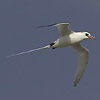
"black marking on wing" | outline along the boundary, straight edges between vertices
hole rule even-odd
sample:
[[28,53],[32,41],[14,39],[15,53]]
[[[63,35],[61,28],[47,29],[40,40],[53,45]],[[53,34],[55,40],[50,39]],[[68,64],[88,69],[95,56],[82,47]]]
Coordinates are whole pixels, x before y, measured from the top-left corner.
[[37,28],[41,28],[48,27],[58,24],[56,23],[55,24],[51,24],[42,26],[35,27]]

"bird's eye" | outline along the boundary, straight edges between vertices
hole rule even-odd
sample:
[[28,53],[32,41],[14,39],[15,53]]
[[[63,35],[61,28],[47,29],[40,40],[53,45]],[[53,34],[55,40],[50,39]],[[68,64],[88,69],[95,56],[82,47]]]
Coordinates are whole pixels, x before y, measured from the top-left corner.
[[90,34],[87,33],[84,35],[88,36]]

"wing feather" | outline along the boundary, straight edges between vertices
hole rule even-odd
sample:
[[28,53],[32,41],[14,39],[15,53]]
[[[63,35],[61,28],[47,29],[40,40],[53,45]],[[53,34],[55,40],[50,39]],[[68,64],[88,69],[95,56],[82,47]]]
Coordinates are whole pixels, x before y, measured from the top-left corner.
[[63,36],[71,34],[72,32],[69,27],[69,23],[60,23],[56,24],[51,24],[42,26],[36,27],[39,28],[48,27],[52,26],[56,26],[59,30],[61,32],[61,36]]
[[56,26],[58,28],[61,33],[61,36],[63,36],[71,34],[72,32],[69,27],[69,23],[60,23],[53,26]]
[[82,77],[84,72],[86,68],[86,66],[88,63],[88,59],[89,53],[88,49],[85,48],[79,44],[76,44],[72,46],[79,54],[79,61],[77,70],[75,79],[74,84],[75,87],[79,82],[81,78]]

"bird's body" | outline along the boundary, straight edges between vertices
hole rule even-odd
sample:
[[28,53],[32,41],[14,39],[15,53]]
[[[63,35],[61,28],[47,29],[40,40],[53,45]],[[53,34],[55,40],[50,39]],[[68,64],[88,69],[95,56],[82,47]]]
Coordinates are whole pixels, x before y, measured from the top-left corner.
[[44,26],[40,26],[39,28],[42,27],[52,26],[56,26],[59,30],[61,33],[61,37],[57,39],[57,40],[46,46],[36,49],[31,50],[24,52],[23,52],[16,54],[8,56],[9,57],[15,56],[31,52],[43,49],[52,48],[54,49],[57,48],[71,46],[73,48],[78,52],[79,56],[79,62],[76,74],[76,77],[74,82],[74,86],[76,86],[80,80],[86,68],[86,66],[88,63],[88,59],[89,53],[88,49],[87,49],[80,45],[80,42],[84,40],[89,38],[94,39],[93,35],[92,37],[90,33],[86,32],[77,32],[71,31],[69,27],[69,23],[58,23],[60,24],[56,24]]
[[71,34],[67,36],[68,35],[64,36],[63,36],[59,38],[55,41],[54,40],[54,45],[52,47],[58,48],[59,47],[63,47],[70,46],[77,43],[81,42],[81,41],[85,39],[83,38],[79,38],[82,37],[83,33],[82,35],[81,32],[72,32],[72,34]]

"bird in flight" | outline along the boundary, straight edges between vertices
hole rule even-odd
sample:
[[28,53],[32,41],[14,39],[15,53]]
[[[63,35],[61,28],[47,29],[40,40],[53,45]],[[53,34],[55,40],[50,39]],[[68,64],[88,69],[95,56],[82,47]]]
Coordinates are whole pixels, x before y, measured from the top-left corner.
[[14,54],[7,57],[11,57],[20,55],[36,51],[38,50],[51,48],[53,49],[57,48],[70,46],[74,49],[76,50],[79,55],[79,60],[77,69],[74,83],[74,87],[76,87],[76,86],[79,82],[85,70],[88,63],[88,59],[89,53],[88,49],[87,49],[80,44],[80,42],[86,39],[94,39],[96,38],[89,33],[87,32],[76,32],[72,31],[69,27],[69,23],[57,23],[59,24],[55,24],[43,26],[37,27],[39,28],[51,26],[56,26],[60,32],[61,34],[60,38],[59,38],[50,44],[46,46],[36,49],[34,49],[27,51],[16,54]]

